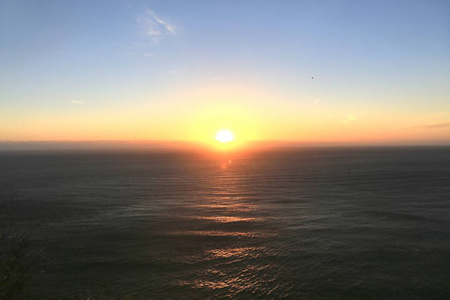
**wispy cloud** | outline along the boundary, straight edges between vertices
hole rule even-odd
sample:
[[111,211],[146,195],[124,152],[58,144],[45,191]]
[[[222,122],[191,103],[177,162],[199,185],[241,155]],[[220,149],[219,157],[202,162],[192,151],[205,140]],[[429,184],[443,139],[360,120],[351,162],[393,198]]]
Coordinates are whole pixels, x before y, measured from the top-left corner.
[[439,123],[427,125],[422,126],[422,128],[431,129],[448,128],[450,128],[450,122],[445,122],[443,123]]
[[176,36],[176,35],[179,30],[176,26],[170,23],[166,20],[164,20],[151,10],[147,9],[145,13],[137,19],[137,23],[138,23],[145,37],[149,39],[155,43],[155,44],[159,44],[164,38],[172,36]]
[[340,121],[340,123],[346,124],[350,124],[356,120],[356,117],[353,115],[347,115],[345,119]]
[[85,102],[83,101],[72,100],[71,103],[76,104],[85,104]]
[[182,72],[178,69],[175,68],[173,69],[168,70],[168,73],[173,75],[178,74],[179,74]]
[[432,116],[433,117],[439,117],[443,116],[447,114],[447,111],[442,111],[444,112],[437,113]]
[[409,129],[435,129],[450,128],[450,122],[441,122],[443,123],[438,123],[421,125],[407,126],[402,128]]
[[425,119],[438,118],[443,116],[447,114],[447,111],[442,111],[442,112],[431,114],[425,115],[419,118],[421,119]]

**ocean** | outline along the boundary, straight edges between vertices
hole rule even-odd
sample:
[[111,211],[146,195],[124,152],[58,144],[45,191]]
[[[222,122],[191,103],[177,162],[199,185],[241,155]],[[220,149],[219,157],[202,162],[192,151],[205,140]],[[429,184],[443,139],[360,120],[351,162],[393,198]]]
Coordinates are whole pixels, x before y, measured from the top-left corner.
[[338,148],[299,148],[239,153],[160,152],[123,150],[0,152],[0,230],[12,234],[26,234],[28,249],[34,261],[28,285],[29,299],[83,299],[102,294],[117,298],[129,296],[133,299],[214,299],[218,298],[299,299],[450,299],[450,147],[342,147]]

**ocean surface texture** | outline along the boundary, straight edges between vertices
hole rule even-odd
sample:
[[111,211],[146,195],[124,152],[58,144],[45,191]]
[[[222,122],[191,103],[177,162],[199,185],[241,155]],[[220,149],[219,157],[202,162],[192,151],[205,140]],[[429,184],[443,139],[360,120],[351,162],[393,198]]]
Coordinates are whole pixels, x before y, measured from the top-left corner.
[[30,248],[35,254],[36,263],[32,271],[29,292],[32,299],[77,299],[105,292],[116,297],[129,295],[136,299],[273,298],[310,299],[450,299],[450,147],[411,148],[367,148],[305,149],[234,154],[154,153],[141,151],[15,152],[0,152],[0,192],[3,202],[0,208],[0,224],[3,231],[27,233]]

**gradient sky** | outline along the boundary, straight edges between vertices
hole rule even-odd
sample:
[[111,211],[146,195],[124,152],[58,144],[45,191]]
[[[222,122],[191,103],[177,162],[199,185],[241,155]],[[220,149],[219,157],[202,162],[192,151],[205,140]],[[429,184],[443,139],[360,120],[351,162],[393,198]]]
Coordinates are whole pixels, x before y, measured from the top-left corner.
[[223,127],[231,129],[239,141],[268,140],[308,142],[373,143],[450,143],[450,1],[260,1],[174,1],[41,1],[1,0],[0,5],[0,140],[9,141],[80,140],[135,140],[204,141],[213,140],[215,132]]

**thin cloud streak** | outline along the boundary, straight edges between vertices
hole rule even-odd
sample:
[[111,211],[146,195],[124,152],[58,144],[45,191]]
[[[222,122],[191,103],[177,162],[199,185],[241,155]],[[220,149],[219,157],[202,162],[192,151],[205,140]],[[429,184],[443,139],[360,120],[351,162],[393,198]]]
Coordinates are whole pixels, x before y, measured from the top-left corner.
[[168,36],[175,36],[179,29],[174,25],[165,20],[164,20],[157,15],[151,10],[147,9],[144,15],[143,15],[137,19],[137,23],[138,23],[146,38],[151,39],[154,43],[158,45],[162,39]]
[[341,120],[340,124],[341,123],[346,124],[350,124],[356,120],[356,117],[353,115],[349,115],[345,118],[347,119]]
[[422,126],[422,128],[431,129],[449,128],[450,128],[450,122],[444,122],[446,123],[441,123],[426,125]]
[[178,69],[171,69],[167,71],[169,72],[167,73],[172,74],[179,74],[182,72]]
[[442,111],[442,112],[426,115],[419,118],[420,119],[428,119],[441,117],[447,114],[447,111]]

